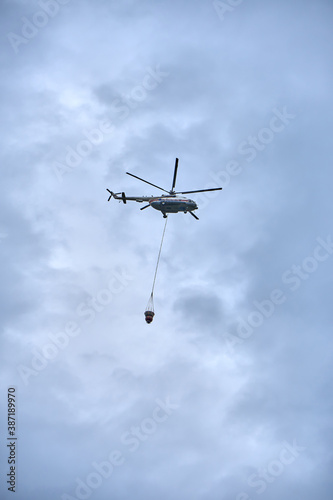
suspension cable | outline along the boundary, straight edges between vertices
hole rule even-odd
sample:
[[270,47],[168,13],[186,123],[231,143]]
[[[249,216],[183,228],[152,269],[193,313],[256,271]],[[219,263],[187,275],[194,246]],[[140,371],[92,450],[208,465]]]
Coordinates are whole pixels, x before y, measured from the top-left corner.
[[151,297],[153,297],[154,288],[158,269],[161,252],[164,239],[168,218],[168,215],[166,218],[165,224],[161,241],[161,243],[158,256],[155,272],[152,288]]

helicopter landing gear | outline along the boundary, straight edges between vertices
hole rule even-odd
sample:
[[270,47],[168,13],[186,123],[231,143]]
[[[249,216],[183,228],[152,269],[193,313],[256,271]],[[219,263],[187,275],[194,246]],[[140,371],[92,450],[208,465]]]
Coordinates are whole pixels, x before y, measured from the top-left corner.
[[164,212],[163,214],[163,218],[167,218],[167,216]]

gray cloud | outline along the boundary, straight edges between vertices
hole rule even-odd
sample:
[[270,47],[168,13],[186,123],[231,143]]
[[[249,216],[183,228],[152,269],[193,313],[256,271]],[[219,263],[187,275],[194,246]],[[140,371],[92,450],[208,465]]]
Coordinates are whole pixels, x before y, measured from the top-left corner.
[[[330,279],[333,263],[330,241],[331,181],[332,2],[214,2],[227,11],[219,16],[213,2],[92,2],[28,1],[2,2],[1,94],[3,98],[1,128],[2,178],[0,249],[2,265],[1,322],[2,411],[5,423],[7,388],[17,387],[17,498],[24,500],[50,498],[170,498],[254,500],[262,488],[265,499],[331,498],[331,334]],[[180,158],[177,188],[187,190],[222,185],[223,192],[197,196],[199,222],[187,215],[170,215],[155,290],[155,319],[148,327],[143,314],[150,292],[164,222],[159,213],[136,204],[108,202],[106,188],[132,195],[154,195],[157,190],[125,175],[126,170],[170,190],[175,156]],[[2,470],[8,471],[6,446],[0,452]],[[4,480],[0,486],[3,498],[11,496]],[[116,449],[124,460],[112,466]]]

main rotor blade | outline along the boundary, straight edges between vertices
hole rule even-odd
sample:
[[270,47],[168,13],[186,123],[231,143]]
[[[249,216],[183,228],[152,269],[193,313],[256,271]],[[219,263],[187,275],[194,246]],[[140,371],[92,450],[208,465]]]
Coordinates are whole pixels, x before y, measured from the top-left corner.
[[171,191],[172,193],[175,187],[177,175],[178,167],[178,162],[179,160],[180,159],[176,158],[175,163],[174,175],[173,180]]
[[168,193],[169,193],[169,192],[162,188],[143,179],[135,175],[128,172],[125,173],[127,174],[142,181],[159,189]]
[[195,193],[211,191],[221,190],[224,188],[210,188],[212,189],[207,189],[191,191],[181,192],[173,193],[176,194],[186,194]]

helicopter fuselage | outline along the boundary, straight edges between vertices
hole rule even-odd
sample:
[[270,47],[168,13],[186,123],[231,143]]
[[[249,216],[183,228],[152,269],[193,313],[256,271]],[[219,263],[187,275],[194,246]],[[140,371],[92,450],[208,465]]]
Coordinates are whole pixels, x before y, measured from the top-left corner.
[[159,197],[153,198],[149,201],[150,206],[155,209],[160,211],[164,214],[169,213],[185,212],[190,212],[197,209],[198,207],[195,201],[188,199],[184,197],[170,196],[163,196]]
[[148,184],[169,194],[164,194],[158,197],[151,196],[151,197],[144,196],[140,197],[128,197],[124,192],[118,193],[114,193],[108,189],[107,190],[110,194],[108,201],[113,197],[118,200],[122,200],[125,205],[128,201],[145,202],[149,203],[140,209],[141,210],[151,207],[158,211],[162,212],[164,218],[166,218],[168,213],[176,213],[181,212],[185,213],[189,212],[195,219],[199,220],[199,218],[192,212],[198,208],[196,202],[188,198],[177,196],[178,195],[183,195],[193,193],[199,193],[209,191],[221,190],[221,187],[187,191],[179,192],[181,191],[176,192],[175,189],[178,167],[178,158],[176,158],[173,178],[171,190],[169,191],[159,186],[126,171],[128,175]]

